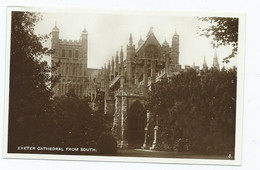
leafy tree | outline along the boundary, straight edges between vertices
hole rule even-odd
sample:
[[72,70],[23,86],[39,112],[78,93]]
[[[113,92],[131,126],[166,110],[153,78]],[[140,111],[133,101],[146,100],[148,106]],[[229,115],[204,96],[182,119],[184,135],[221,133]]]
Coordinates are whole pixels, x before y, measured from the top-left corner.
[[199,20],[207,22],[210,24],[207,28],[203,28],[199,27],[201,31],[200,35],[208,38],[209,37],[213,37],[213,41],[211,43],[213,47],[213,48],[217,48],[219,46],[231,45],[233,47],[232,52],[231,54],[223,59],[223,63],[224,62],[228,63],[230,59],[234,57],[237,53],[238,45],[238,26],[239,20],[238,18],[222,17],[198,17]]
[[53,94],[52,92],[52,88],[55,84],[56,78],[52,77],[50,73],[53,68],[49,67],[46,61],[41,61],[41,57],[44,55],[50,55],[52,51],[42,46],[42,43],[48,38],[47,34],[43,36],[35,35],[34,30],[35,24],[41,20],[40,14],[28,12],[12,12],[11,35],[10,67],[10,82],[9,105],[9,113],[8,152],[17,152],[17,146],[31,145],[29,146],[37,145],[39,142],[39,137],[42,133],[46,133],[43,127],[48,123],[46,116],[51,113],[50,108],[51,98]]
[[53,51],[41,45],[49,37],[46,35],[35,35],[35,26],[41,19],[40,14],[28,12],[12,12],[11,38],[10,71],[9,117],[8,142],[8,152],[19,152],[17,149],[18,146],[55,146],[88,147],[93,147],[101,133],[105,132],[107,128],[107,118],[104,116],[103,96],[101,92],[99,93],[96,101],[99,109],[93,112],[90,106],[90,102],[88,98],[79,99],[71,89],[68,94],[61,97],[53,98],[53,88],[56,84],[59,78],[51,76],[51,72],[55,70],[57,65],[53,67],[48,66],[47,62],[41,60],[43,56],[50,55]]
[[194,70],[191,70],[187,72],[182,72],[168,81],[162,81],[157,83],[153,86],[153,90],[149,94],[148,107],[153,114],[158,116],[159,131],[158,132],[158,142],[159,148],[164,150],[185,151],[216,153],[217,152],[234,151],[235,131],[236,96],[236,69],[224,70],[218,71],[212,68],[211,70],[199,73]]
[[105,122],[105,118],[103,113],[95,112],[91,109],[90,104],[90,100],[87,98],[79,99],[74,93],[71,89],[66,95],[59,97],[55,97],[53,102],[53,106],[54,112],[51,119],[53,120],[54,124],[53,132],[52,137],[52,145],[58,146],[69,147],[96,147],[96,142],[101,134],[106,130]]

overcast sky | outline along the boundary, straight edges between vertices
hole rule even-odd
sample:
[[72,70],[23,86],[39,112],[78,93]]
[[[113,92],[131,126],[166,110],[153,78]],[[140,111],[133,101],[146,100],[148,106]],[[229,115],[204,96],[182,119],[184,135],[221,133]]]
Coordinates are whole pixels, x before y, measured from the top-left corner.
[[[130,32],[132,34],[134,43],[137,44],[141,36],[144,41],[145,39],[150,27],[154,27],[153,31],[160,44],[166,39],[169,44],[171,44],[171,40],[176,28],[176,30],[180,37],[180,54],[179,61],[183,68],[186,65],[192,65],[194,61],[196,65],[202,67],[204,57],[205,55],[208,66],[211,67],[213,62],[214,52],[210,44],[210,39],[203,37],[201,37],[197,34],[198,26],[203,27],[208,26],[207,23],[199,21],[193,16],[179,16],[159,15],[156,13],[152,14],[138,15],[121,14],[117,13],[112,14],[73,12],[68,11],[67,13],[62,13],[58,12],[52,13],[48,12],[42,13],[43,20],[38,23],[36,29],[36,33],[42,34],[46,34],[50,33],[55,24],[56,19],[57,26],[60,30],[60,39],[67,39],[78,40],[85,25],[88,35],[88,68],[100,68],[114,55],[119,51],[121,46],[123,46],[124,54],[124,58],[126,55],[126,45],[128,44]],[[217,49],[217,54],[221,68],[223,66],[222,62],[223,58],[229,55],[232,49],[229,45],[225,47],[221,47]],[[236,59],[232,59],[228,65],[224,63],[225,67],[230,67],[236,64]],[[50,48],[50,40],[44,45]],[[50,62],[50,57],[45,58]]]

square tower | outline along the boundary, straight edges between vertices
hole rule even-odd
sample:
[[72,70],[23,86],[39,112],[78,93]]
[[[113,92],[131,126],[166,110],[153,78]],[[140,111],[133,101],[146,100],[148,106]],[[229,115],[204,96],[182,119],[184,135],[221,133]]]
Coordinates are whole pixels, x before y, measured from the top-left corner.
[[55,52],[51,55],[52,60],[52,64],[58,63],[57,69],[51,74],[58,76],[60,76],[60,80],[57,84],[54,89],[54,96],[60,96],[64,95],[70,91],[68,90],[73,90],[76,95],[80,98],[86,96],[86,88],[88,83],[87,62],[88,54],[87,56],[88,46],[88,34],[85,28],[82,32],[79,40],[63,40],[59,39],[59,30],[55,23],[55,26],[52,31],[51,47]]

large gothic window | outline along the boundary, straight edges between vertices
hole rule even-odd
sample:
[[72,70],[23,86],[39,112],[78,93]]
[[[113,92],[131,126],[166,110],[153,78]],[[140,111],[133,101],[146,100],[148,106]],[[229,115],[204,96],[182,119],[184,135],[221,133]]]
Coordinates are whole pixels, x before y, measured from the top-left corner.
[[69,50],[69,56],[71,59],[72,55],[72,50]]
[[148,58],[158,58],[159,52],[158,53],[158,48],[157,47],[153,45],[150,45],[146,47],[145,52],[145,57]]
[[79,54],[78,50],[76,50],[75,58],[78,58]]
[[62,52],[62,57],[65,57],[65,49],[63,49]]

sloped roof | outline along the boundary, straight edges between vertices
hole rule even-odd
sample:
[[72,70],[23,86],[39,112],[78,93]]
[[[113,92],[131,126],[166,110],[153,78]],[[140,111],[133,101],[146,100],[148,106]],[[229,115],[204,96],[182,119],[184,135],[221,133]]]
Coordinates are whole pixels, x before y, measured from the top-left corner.
[[136,54],[140,53],[142,53],[140,52],[144,50],[146,46],[150,45],[154,45],[160,48],[161,46],[159,42],[156,38],[154,34],[155,33],[150,33],[147,37],[147,38],[143,44],[138,48],[136,50]]

